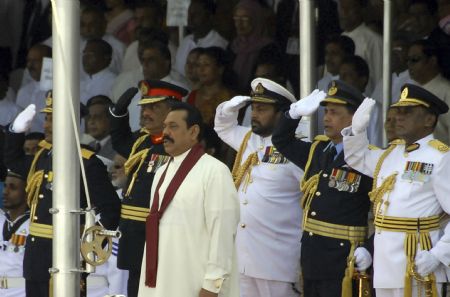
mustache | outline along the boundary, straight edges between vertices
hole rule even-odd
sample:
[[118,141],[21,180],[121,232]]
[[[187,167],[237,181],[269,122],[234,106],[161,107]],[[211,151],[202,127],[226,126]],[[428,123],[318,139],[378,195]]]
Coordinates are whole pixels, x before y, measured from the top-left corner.
[[170,136],[166,135],[163,136],[163,141],[168,141],[174,143],[174,141]]
[[255,125],[261,126],[261,123],[259,121],[255,120],[251,120],[251,124],[252,126]]

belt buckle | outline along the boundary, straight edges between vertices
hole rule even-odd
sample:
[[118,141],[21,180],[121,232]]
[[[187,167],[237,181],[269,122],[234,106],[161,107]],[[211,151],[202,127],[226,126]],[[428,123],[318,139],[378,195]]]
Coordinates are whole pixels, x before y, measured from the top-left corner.
[[3,276],[5,277],[1,277],[0,280],[0,289],[8,289],[8,281],[7,277]]

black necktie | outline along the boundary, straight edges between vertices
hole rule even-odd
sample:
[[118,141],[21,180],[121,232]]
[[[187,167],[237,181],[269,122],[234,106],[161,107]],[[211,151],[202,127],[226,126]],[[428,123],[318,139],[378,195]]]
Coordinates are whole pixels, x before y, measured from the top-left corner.
[[325,168],[329,167],[329,165],[333,162],[335,157],[337,153],[337,151],[334,145],[331,145],[326,152],[325,157]]

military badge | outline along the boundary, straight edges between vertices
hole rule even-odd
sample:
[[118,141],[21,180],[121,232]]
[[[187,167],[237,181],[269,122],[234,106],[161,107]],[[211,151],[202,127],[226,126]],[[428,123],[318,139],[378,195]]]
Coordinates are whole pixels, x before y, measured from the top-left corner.
[[331,96],[335,95],[337,93],[338,89],[336,86],[335,82],[333,80],[332,85],[329,89],[328,91],[328,95]]
[[361,175],[355,172],[344,170],[337,168],[333,168],[332,172],[329,179],[328,185],[330,188],[334,188],[339,191],[343,191],[347,192],[354,193],[358,191],[361,180]]
[[416,162],[408,161],[405,167],[405,171],[402,175],[402,179],[412,182],[415,181],[424,183],[429,181],[431,175],[435,164],[429,163]]
[[273,146],[270,146],[266,147],[265,153],[262,159],[262,162],[266,163],[277,164],[285,164],[289,162],[287,158],[286,158]]
[[152,154],[150,159],[148,163],[147,171],[148,173],[152,173],[156,172],[157,169],[169,161],[170,157],[171,156],[160,155],[156,154]]

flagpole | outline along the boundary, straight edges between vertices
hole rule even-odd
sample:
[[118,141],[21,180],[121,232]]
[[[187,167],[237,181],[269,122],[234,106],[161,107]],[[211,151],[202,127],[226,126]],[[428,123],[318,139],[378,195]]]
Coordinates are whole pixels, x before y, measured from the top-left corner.
[[72,120],[72,112],[75,113],[76,122],[79,123],[79,69],[80,65],[79,26],[80,5],[78,0],[52,0],[53,46],[53,168],[54,175],[53,190],[53,205],[51,211],[53,215],[53,261],[51,270],[52,274],[52,291],[54,297],[78,297],[80,293],[80,276],[79,272],[80,260],[80,218],[77,212],[80,207],[80,165],[78,159],[76,138]]

